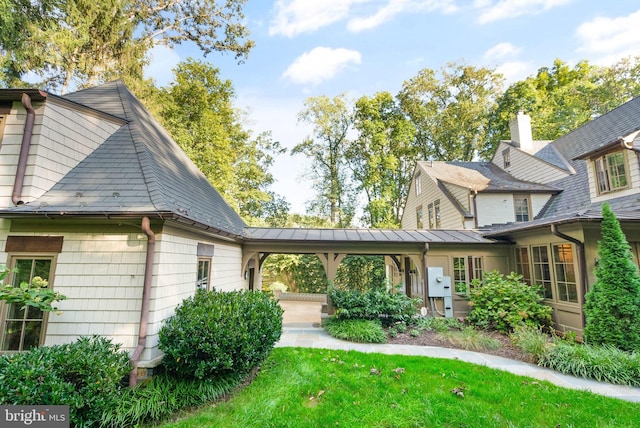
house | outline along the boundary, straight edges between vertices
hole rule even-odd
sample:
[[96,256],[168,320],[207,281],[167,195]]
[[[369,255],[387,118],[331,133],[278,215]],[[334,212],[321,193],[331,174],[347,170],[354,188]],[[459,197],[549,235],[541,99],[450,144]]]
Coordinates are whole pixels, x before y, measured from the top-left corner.
[[[508,260],[509,270],[522,274],[526,283],[543,285],[545,302],[552,307],[556,328],[581,332],[584,325],[583,297],[595,280],[593,273],[597,260],[597,242],[600,238],[601,203],[607,202],[613,208],[630,243],[636,260],[640,260],[640,197],[640,98],[636,98],[553,141],[534,141],[531,136],[530,117],[521,113],[510,123],[512,140],[501,142],[490,162],[419,162],[416,167],[402,222],[402,228],[450,228],[477,229],[484,237],[512,242]],[[465,298],[471,279],[481,277],[485,255],[473,253],[466,258],[450,257],[442,267],[455,284],[454,305],[458,313],[465,310]]]
[[142,368],[155,366],[161,357],[157,344],[161,322],[173,313],[175,307],[198,287],[231,290],[249,288],[251,284],[242,271],[242,236],[246,225],[121,81],[117,81],[61,97],[34,89],[0,90],[0,264],[20,271],[13,278],[16,283],[40,275],[68,299],[60,303],[61,315],[20,310],[16,305],[0,305],[0,351],[21,351],[40,344],[50,345],[68,342],[81,335],[106,335],[132,352],[132,360]]
[[390,262],[389,276],[405,286],[406,293],[426,299],[426,260],[441,265],[449,254],[468,254],[469,246],[486,255],[484,261],[488,268],[504,269],[511,245],[499,239],[485,238],[476,230],[445,230],[287,229],[248,227],[171,138],[120,80],[62,96],[33,89],[0,89],[0,264],[19,270],[8,279],[16,284],[40,276],[54,289],[68,297],[58,305],[62,314],[43,314],[0,302],[0,352],[20,352],[36,345],[64,344],[86,335],[103,335],[130,352],[137,369],[132,374],[132,384],[160,362],[163,353],[158,349],[158,334],[163,321],[173,314],[177,305],[200,288],[222,291],[261,289],[261,265],[269,255],[279,253],[316,254],[322,262],[328,277],[332,279],[346,254],[384,254]]

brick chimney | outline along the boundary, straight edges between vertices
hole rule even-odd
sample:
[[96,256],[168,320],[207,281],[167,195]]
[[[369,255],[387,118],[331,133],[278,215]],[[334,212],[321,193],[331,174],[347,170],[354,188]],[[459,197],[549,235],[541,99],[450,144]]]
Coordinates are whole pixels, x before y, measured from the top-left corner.
[[520,110],[517,115],[509,124],[510,127],[511,141],[515,143],[515,146],[528,153],[533,154],[534,148],[531,125],[531,117]]

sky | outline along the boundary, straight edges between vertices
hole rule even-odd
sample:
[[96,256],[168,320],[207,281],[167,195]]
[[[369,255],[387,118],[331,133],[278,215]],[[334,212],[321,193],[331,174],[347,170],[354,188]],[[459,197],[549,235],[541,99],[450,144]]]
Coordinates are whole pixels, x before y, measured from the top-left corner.
[[[640,54],[640,0],[292,0],[248,0],[244,8],[245,22],[256,45],[243,64],[238,64],[232,54],[211,53],[206,58],[193,46],[185,44],[171,50],[164,47],[156,48],[146,73],[162,87],[172,80],[171,70],[179,61],[192,58],[208,62],[219,69],[222,78],[231,80],[237,95],[236,106],[249,112],[249,127],[256,134],[270,129],[273,139],[290,149],[311,135],[311,127],[296,120],[307,98],[319,96],[333,97],[344,93],[352,99],[382,91],[397,94],[405,82],[426,68],[438,71],[449,63],[460,62],[477,67],[489,67],[504,75],[506,85],[535,74],[540,67],[552,67],[555,58],[574,66],[581,59],[595,65],[610,65],[627,56]],[[291,205],[291,212],[304,214],[306,201],[312,199],[311,182],[307,180],[309,163],[304,156],[286,154],[278,157],[271,171],[277,179],[271,190],[285,197]]]

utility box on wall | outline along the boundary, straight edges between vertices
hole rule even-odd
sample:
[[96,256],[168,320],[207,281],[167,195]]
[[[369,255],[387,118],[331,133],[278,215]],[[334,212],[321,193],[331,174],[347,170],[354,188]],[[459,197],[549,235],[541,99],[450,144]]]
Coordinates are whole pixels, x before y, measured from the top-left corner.
[[430,299],[440,298],[443,299],[444,309],[444,316],[448,318],[453,317],[453,305],[452,296],[451,277],[443,275],[443,268],[439,267],[428,267],[428,294]]

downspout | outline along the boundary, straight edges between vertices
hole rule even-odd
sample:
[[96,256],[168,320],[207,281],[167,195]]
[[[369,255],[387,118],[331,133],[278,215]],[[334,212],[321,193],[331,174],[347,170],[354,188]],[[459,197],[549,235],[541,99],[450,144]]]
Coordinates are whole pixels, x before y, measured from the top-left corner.
[[18,163],[12,195],[12,201],[14,205],[21,205],[25,202],[21,200],[26,171],[27,162],[32,138],[35,119],[35,111],[31,104],[31,98],[24,92],[21,99],[22,104],[26,110],[26,118]]
[[475,229],[478,229],[478,216],[477,205],[477,201],[476,199],[478,194],[477,190],[474,190],[473,192],[472,201],[474,212],[474,223]]
[[428,290],[429,285],[428,272],[427,258],[427,254],[429,250],[429,243],[425,243],[424,248],[422,254],[422,260],[424,268],[423,276],[424,298],[424,308],[430,308],[431,312],[431,316],[433,317],[434,311],[433,305],[430,305],[430,300]]
[[555,224],[551,224],[551,232],[556,236],[572,243],[576,245],[578,249],[578,258],[579,268],[581,279],[581,283],[582,291],[581,295],[582,299],[581,311],[582,319],[582,327],[584,328],[585,324],[586,324],[585,320],[584,307],[586,291],[587,281],[586,261],[585,248],[584,243],[572,237],[560,232]]
[[145,269],[140,317],[138,339],[138,344],[131,357],[131,361],[134,367],[129,376],[129,383],[133,388],[137,383],[137,375],[138,361],[146,346],[150,299],[152,280],[153,260],[155,249],[155,235],[150,226],[150,221],[148,217],[142,217],[141,228],[148,238],[145,265]]

